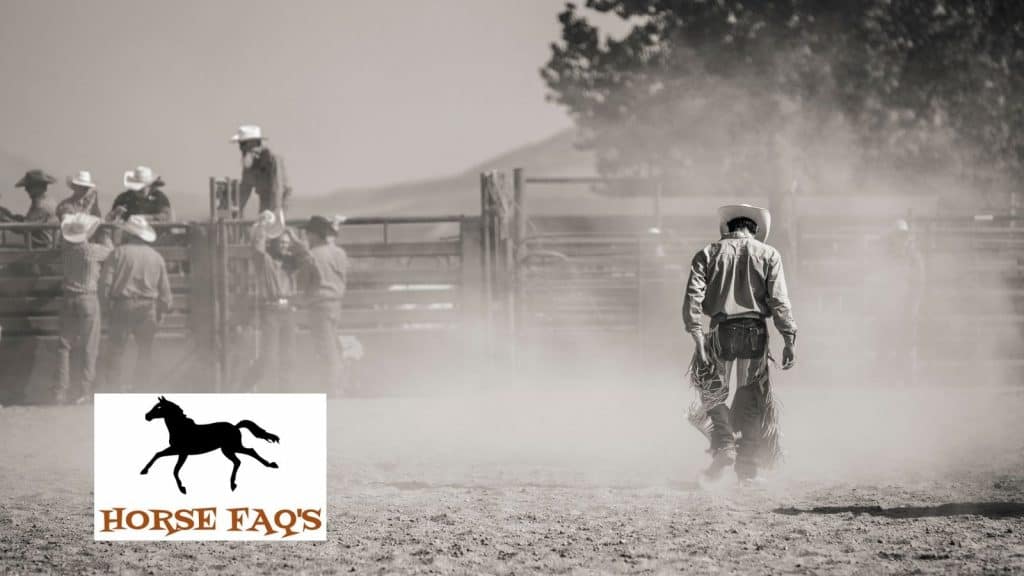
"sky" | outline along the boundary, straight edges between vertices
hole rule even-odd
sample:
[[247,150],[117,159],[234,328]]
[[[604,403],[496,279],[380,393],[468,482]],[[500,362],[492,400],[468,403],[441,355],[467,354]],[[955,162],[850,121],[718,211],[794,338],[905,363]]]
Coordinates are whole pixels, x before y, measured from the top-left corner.
[[238,176],[238,149],[227,141],[240,123],[261,124],[272,148],[285,157],[295,194],[323,194],[339,188],[366,187],[453,174],[512,148],[552,135],[572,124],[563,110],[545,100],[545,87],[538,73],[560,31],[556,16],[564,2],[547,0],[294,0],[290,2],[209,0],[0,0],[0,75],[5,89],[0,114],[0,153],[62,177],[81,169],[92,170],[107,204],[121,188],[121,174],[137,164],[148,164],[164,177],[172,194],[206,194],[209,176]]

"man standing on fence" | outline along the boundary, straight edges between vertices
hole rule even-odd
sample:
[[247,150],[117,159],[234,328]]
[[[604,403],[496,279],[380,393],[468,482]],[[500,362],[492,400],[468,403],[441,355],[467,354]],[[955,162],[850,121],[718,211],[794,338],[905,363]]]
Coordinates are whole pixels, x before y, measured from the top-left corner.
[[230,141],[238,144],[241,153],[243,169],[239,186],[239,210],[243,211],[251,195],[255,193],[259,200],[259,212],[269,211],[273,213],[287,210],[291,190],[287,180],[284,160],[267,147],[260,127],[253,125],[242,125]]
[[72,366],[72,353],[80,359],[81,370],[79,380],[80,384],[75,403],[82,403],[90,401],[96,374],[96,367],[101,331],[100,305],[98,295],[98,284],[102,264],[109,256],[113,249],[106,231],[99,232],[96,244],[90,241],[102,222],[99,217],[83,212],[67,214],[61,222],[62,245],[61,254],[63,277],[63,297],[60,318],[60,332],[57,347],[57,379],[54,400],[57,404],[68,404]]
[[[144,388],[148,381],[148,375],[154,372],[152,364],[152,345],[163,316],[171,308],[172,298],[166,265],[163,256],[149,245],[156,239],[156,233],[142,215],[132,215],[121,226],[123,243],[114,250],[103,269],[101,293],[109,308],[111,357],[110,362],[109,385],[113,390],[130,391]],[[133,336],[138,350],[135,366],[135,376],[132,386],[123,384],[122,375],[128,338]]]
[[343,385],[339,381],[341,373],[341,354],[337,331],[341,316],[341,307],[347,281],[348,259],[344,250],[336,244],[337,229],[333,221],[321,216],[312,216],[305,228],[307,237],[310,243],[309,256],[305,258],[299,270],[298,279],[308,313],[314,348],[320,362],[321,379],[317,384],[330,392],[340,391]]
[[293,350],[296,326],[294,313],[296,289],[295,275],[300,265],[308,256],[306,246],[292,238],[292,231],[286,228],[283,213],[274,214],[268,211],[262,213],[252,231],[253,260],[255,264],[260,304],[260,339],[259,356],[246,382],[255,390],[264,391],[285,391],[291,387]]
[[[710,441],[713,461],[702,477],[707,480],[717,480],[728,466],[734,465],[739,480],[755,480],[760,466],[773,464],[782,456],[779,442],[778,411],[769,377],[769,354],[766,318],[771,317],[784,340],[783,370],[791,368],[795,360],[794,349],[797,327],[792,314],[779,252],[765,243],[770,227],[769,210],[746,205],[731,205],[719,209],[721,239],[709,245],[695,255],[685,293],[683,309],[684,325],[693,338],[696,348],[691,364],[691,379],[699,394],[699,399],[690,409],[689,419]],[[730,375],[735,371],[737,386],[731,409],[728,405]],[[710,317],[709,330],[705,334],[703,316]]]

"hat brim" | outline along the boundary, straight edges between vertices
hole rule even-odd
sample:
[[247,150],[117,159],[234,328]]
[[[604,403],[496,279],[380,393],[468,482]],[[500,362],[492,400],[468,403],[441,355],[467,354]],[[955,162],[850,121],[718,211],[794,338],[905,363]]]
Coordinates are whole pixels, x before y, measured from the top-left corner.
[[151,185],[161,178],[154,174],[153,178],[150,181],[146,182],[139,181],[132,178],[133,172],[128,170],[123,177],[123,186],[128,189],[134,191],[138,191],[143,189],[146,187]]
[[152,243],[156,238],[156,234],[154,230],[150,229],[140,229],[130,225],[123,224],[119,227],[124,231],[142,240],[147,243]]
[[98,218],[91,219],[87,227],[83,230],[75,232],[70,232],[67,225],[62,225],[60,229],[63,240],[72,244],[78,244],[83,243],[89,239],[94,234],[101,224],[103,222]]
[[231,143],[237,143],[256,140],[260,141],[268,139],[264,136],[256,137],[242,137],[236,134],[228,141]]
[[769,209],[747,205],[728,205],[719,208],[720,227],[720,231],[723,235],[728,233],[728,222],[738,218],[748,218],[756,223],[758,229],[755,237],[758,241],[765,242],[770,233],[771,221],[771,217]]
[[81,181],[77,179],[68,177],[67,182],[68,186],[76,186],[78,187],[92,189],[96,187],[95,183]]
[[50,185],[54,184],[58,181],[53,177],[44,173],[40,176],[27,174],[20,179],[14,186],[17,187],[26,188],[28,184],[35,183]]

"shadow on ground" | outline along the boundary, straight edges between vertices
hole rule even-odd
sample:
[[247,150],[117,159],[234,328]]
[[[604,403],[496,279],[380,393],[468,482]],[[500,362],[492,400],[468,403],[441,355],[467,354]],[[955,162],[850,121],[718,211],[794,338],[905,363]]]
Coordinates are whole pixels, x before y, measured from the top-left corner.
[[828,506],[803,509],[790,507],[786,508],[776,508],[773,512],[786,515],[813,514],[839,514],[850,513],[855,515],[864,514],[899,519],[910,519],[936,517],[946,517],[964,515],[976,515],[994,518],[1024,517],[1024,503],[1012,502],[984,502],[982,503],[951,503],[934,506],[884,508],[880,506]]

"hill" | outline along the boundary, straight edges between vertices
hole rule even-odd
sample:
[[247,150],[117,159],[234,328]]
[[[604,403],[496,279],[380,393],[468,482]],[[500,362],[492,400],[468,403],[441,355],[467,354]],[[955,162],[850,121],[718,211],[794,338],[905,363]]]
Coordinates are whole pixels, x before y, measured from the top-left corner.
[[524,167],[530,174],[588,176],[596,175],[592,155],[574,148],[575,130],[568,129],[541,141],[526,145],[481,163],[462,172],[445,178],[412,182],[371,189],[341,189],[321,197],[294,197],[293,213],[301,215],[315,213],[340,213],[352,216],[426,215],[449,214],[475,214],[479,212],[480,192],[480,172],[497,169],[508,170],[518,167]]

